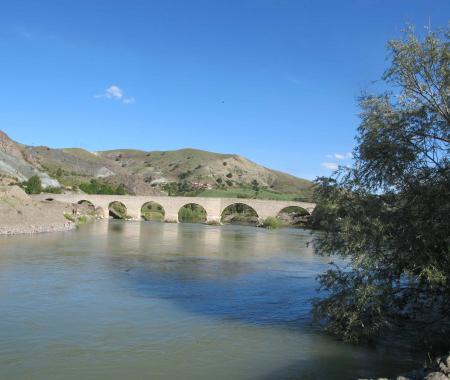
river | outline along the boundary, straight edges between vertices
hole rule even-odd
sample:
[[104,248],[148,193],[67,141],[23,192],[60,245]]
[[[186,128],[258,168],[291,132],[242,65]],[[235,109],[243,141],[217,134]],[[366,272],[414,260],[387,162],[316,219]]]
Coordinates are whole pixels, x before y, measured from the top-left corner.
[[86,225],[75,231],[37,235],[0,237],[0,379],[197,379],[346,379],[393,375],[414,367],[417,363],[396,346],[372,348],[348,345],[324,334],[311,323],[310,298],[317,296],[315,276],[326,268],[330,258],[317,257],[307,245],[311,237],[309,232],[299,229],[283,229],[272,231],[252,227],[110,221]]

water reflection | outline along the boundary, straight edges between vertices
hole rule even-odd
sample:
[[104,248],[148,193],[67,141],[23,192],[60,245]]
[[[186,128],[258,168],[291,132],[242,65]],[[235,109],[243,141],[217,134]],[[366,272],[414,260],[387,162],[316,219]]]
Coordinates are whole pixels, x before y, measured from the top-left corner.
[[396,374],[404,368],[413,367],[413,357],[388,347],[375,350],[345,345],[321,334],[311,327],[309,298],[315,294],[315,276],[325,268],[327,259],[316,256],[306,245],[312,236],[306,231],[290,229],[275,231],[232,225],[220,227],[189,224],[182,225],[147,222],[106,222],[83,226],[74,232],[0,238],[0,378],[10,379],[105,379],[142,378],[163,379],[210,379],[213,373],[215,379],[277,379],[281,378],[346,379]]

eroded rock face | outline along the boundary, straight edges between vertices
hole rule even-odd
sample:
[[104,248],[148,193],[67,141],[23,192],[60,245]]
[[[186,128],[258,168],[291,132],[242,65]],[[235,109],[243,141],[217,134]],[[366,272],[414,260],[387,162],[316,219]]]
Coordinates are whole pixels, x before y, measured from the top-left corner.
[[20,181],[25,181],[35,175],[40,177],[43,187],[61,187],[58,181],[49,177],[47,174],[39,170],[33,163],[34,162],[31,156],[25,155],[19,144],[10,139],[4,132],[0,131],[0,174],[4,174],[16,178]]

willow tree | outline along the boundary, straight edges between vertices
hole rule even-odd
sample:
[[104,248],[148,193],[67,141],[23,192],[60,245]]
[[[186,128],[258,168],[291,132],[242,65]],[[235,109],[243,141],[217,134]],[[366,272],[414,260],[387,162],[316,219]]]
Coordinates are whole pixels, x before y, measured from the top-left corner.
[[314,241],[315,250],[322,255],[335,254],[345,259],[318,277],[325,297],[314,302],[315,316],[324,323],[326,329],[352,342],[372,339],[392,329],[402,328],[406,332],[423,332],[430,350],[437,337],[449,345],[450,339],[450,173],[449,165],[450,129],[449,91],[450,71],[449,28],[431,33],[421,39],[409,28],[402,39],[390,41],[388,47],[392,64],[382,77],[389,91],[375,95],[363,95],[360,99],[361,121],[357,134],[357,146],[354,151],[354,164],[351,169],[341,168],[330,178],[319,178],[316,182],[316,201],[319,205],[313,215],[311,222],[323,231]]

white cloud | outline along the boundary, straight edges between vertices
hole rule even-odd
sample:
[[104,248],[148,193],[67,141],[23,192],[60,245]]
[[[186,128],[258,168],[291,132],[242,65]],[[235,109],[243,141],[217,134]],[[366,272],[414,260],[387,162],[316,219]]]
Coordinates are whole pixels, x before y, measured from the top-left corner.
[[338,169],[338,165],[337,163],[325,162],[323,163],[321,163],[321,165],[322,167],[327,169],[330,170],[334,171]]
[[338,160],[344,160],[353,158],[353,156],[351,152],[347,152],[349,153],[344,153],[342,154],[338,153],[334,153],[334,158]]
[[111,85],[110,87],[106,89],[105,94],[106,97],[108,98],[112,98],[121,99],[123,96],[123,92],[119,87],[115,85]]
[[110,85],[104,92],[100,94],[94,95],[94,98],[104,98],[111,99],[120,100],[125,104],[132,104],[136,101],[134,97],[124,97],[124,93],[122,89],[116,85]]

